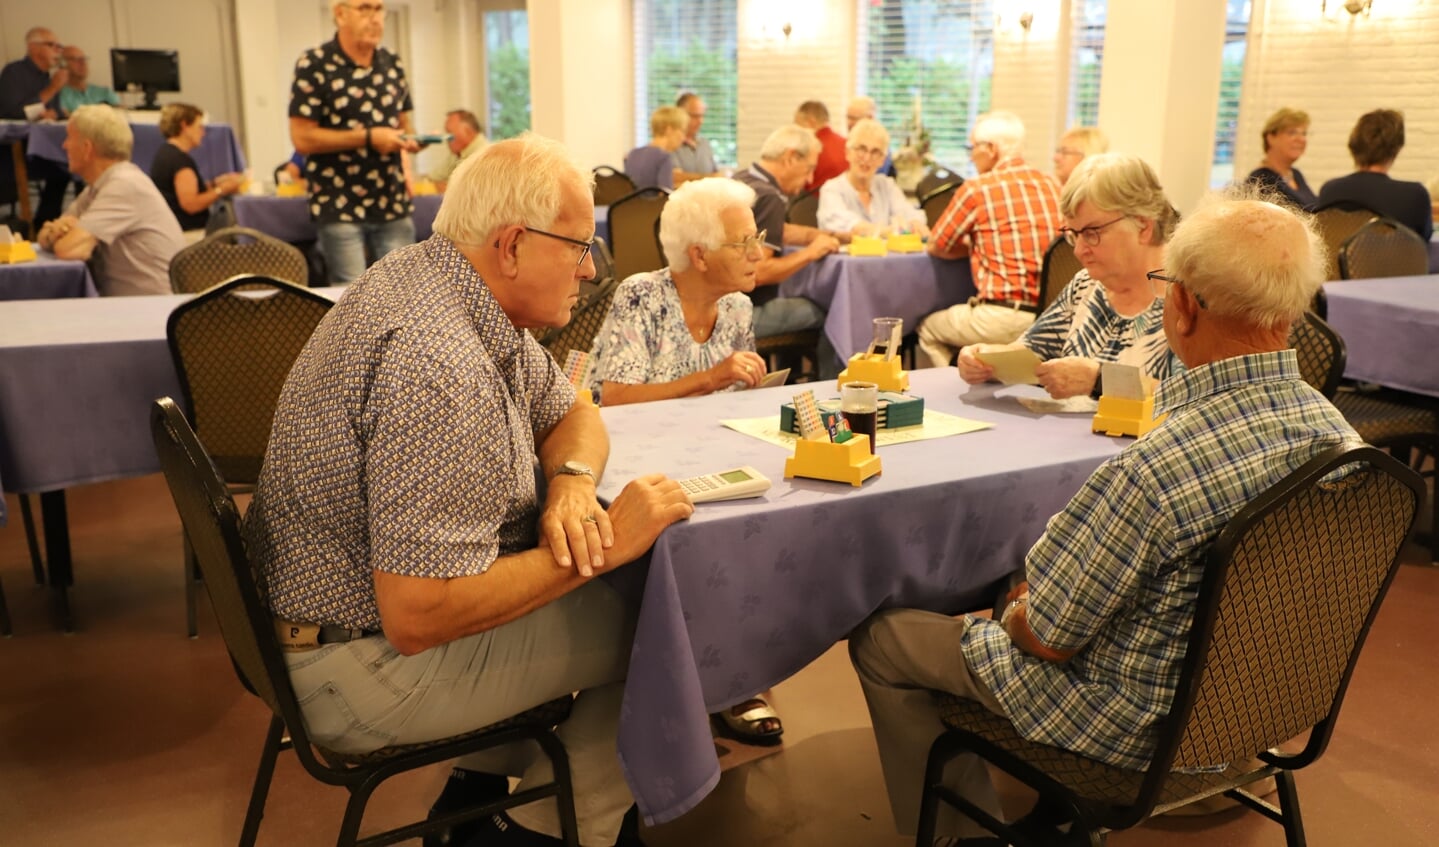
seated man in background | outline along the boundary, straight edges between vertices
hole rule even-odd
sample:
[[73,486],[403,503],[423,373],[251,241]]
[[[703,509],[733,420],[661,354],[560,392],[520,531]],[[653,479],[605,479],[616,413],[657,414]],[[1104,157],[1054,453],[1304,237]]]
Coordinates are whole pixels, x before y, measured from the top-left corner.
[[678,97],[675,105],[685,111],[688,119],[685,136],[680,146],[673,152],[674,184],[678,185],[688,180],[718,175],[719,171],[708,139],[698,136],[708,109],[705,102],[697,93],[685,92]]
[[170,294],[169,269],[171,258],[186,245],[179,223],[150,177],[130,161],[133,144],[133,133],[122,112],[107,105],[89,105],[78,108],[67,124],[65,147],[70,171],[87,185],[62,216],[41,227],[37,241],[60,258],[91,262],[93,276],[102,295]]
[[829,127],[830,117],[826,106],[820,101],[806,101],[799,106],[794,115],[795,124],[812,131],[820,143],[820,150],[815,169],[802,189],[807,192],[816,192],[827,182],[847,170],[849,165],[846,153],[846,139]]
[[675,187],[673,154],[682,145],[689,122],[688,114],[678,106],[664,106],[655,110],[650,117],[650,144],[632,149],[624,158],[624,172],[633,182],[637,189],[656,187],[671,190]]
[[[968,697],[1012,721],[1020,735],[1127,769],[1145,768],[1178,680],[1189,637],[1206,551],[1230,519],[1251,500],[1311,458],[1332,446],[1357,446],[1361,440],[1331,403],[1304,381],[1287,338],[1291,322],[1301,316],[1324,278],[1325,249],[1311,222],[1267,201],[1212,197],[1178,227],[1166,251],[1165,270],[1153,277],[1169,285],[1162,318],[1170,346],[1188,370],[1161,383],[1154,406],[1169,416],[1160,426],[1099,467],[1026,555],[1025,576],[1001,619],[955,618],[910,609],[876,613],[850,638],[851,653],[872,717],[895,819],[901,831],[915,831],[927,752],[943,728],[931,690]],[[985,766],[972,756],[960,758],[945,783],[1002,819]],[[974,825],[946,808],[941,813],[945,832]]]
[[[754,221],[759,230],[765,232],[764,258],[759,262],[755,289],[748,294],[754,305],[754,331],[757,338],[824,327],[825,312],[807,298],[779,296],[778,285],[800,269],[838,250],[840,242],[834,235],[809,227],[786,222],[790,196],[799,192],[814,171],[821,147],[813,133],[797,125],[790,125],[774,130],[761,147],[760,159],[733,177],[755,190]],[[821,379],[838,375],[838,365],[832,345],[821,331],[817,365]],[[787,245],[801,247],[787,254],[783,251]]]
[[482,126],[473,112],[457,108],[447,113],[444,128],[449,137],[446,146],[447,153],[440,165],[429,173],[428,177],[442,192],[451,175],[460,162],[483,150],[488,143]]
[[117,107],[121,106],[121,102],[115,91],[109,87],[89,83],[88,57],[83,49],[70,44],[62,49],[62,58],[67,74],[67,81],[60,91],[57,98],[58,111],[61,116],[67,117],[82,105],[99,104],[106,104]]
[[[34,27],[25,33],[25,55],[6,65],[0,72],[0,119],[21,121],[30,120],[53,120],[59,117],[58,95],[68,79],[68,72],[60,63],[62,47],[53,31],[43,27]],[[60,215],[71,177],[65,168],[50,160],[40,157],[31,157],[26,161],[30,179],[44,180],[33,222],[37,228]]]
[[[664,527],[693,513],[679,484],[656,475],[632,481],[606,510],[596,501],[595,486],[608,455],[608,438],[595,406],[581,402],[550,355],[525,330],[566,325],[581,282],[595,273],[588,246],[594,231],[591,179],[556,141],[526,136],[494,144],[457,167],[434,224],[435,238],[393,252],[366,271],[323,321],[293,367],[280,397],[264,467],[243,529],[276,619],[319,626],[318,638],[285,655],[310,735],[326,748],[353,753],[459,735],[578,690],[570,718],[556,730],[568,753],[582,845],[611,846],[632,799],[618,763],[616,734],[634,612],[597,576],[644,554]],[[473,835],[486,845],[558,845],[556,805],[544,800],[479,823],[478,832],[452,833],[456,845]],[[507,751],[460,760],[466,772],[457,792],[475,799],[506,794]],[[549,761],[529,747],[520,790],[551,777]],[[548,481],[547,492],[537,491],[535,461]]]
[[1011,343],[1032,323],[1039,310],[1040,277],[1044,254],[1063,222],[1059,201],[1059,183],[1052,177],[1026,164],[1023,158],[1024,126],[1016,114],[994,111],[978,117],[971,134],[970,156],[980,175],[961,184],[934,228],[929,245],[930,254],[945,259],[969,257],[977,297],[924,317],[918,328],[919,347],[931,367],[945,367],[960,348],[975,343]]

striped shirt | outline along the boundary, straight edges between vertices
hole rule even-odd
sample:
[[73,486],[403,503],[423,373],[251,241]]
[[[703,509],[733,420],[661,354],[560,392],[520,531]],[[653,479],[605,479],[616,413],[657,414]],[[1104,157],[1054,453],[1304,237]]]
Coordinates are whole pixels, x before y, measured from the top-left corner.
[[969,247],[972,274],[979,298],[1021,302],[1038,305],[1043,254],[1055,238],[1063,221],[1059,201],[1059,185],[1053,177],[1014,159],[960,185],[934,229],[931,241],[947,252],[961,242]]
[[1097,469],[1065,509],[1050,519],[1045,532],[1027,554],[1026,569],[1030,587],[1028,622],[1039,641],[1052,649],[1077,652],[1067,663],[1045,662],[1019,650],[996,622],[972,618],[960,643],[967,663],[993,692],[1020,733],[1029,740],[1063,748],[1124,768],[1143,769],[1154,749],[1157,722],[1164,717],[1178,681],[1202,575],[1202,557],[1229,519],[1249,502],[1319,452],[1341,444],[1358,445],[1360,438],[1326,399],[1302,381],[1293,349],[1226,359],[1173,376],[1159,387],[1155,408],[1169,411],[1167,421]]
[[1163,298],[1155,298],[1146,310],[1132,317],[1123,317],[1112,306],[1103,285],[1091,278],[1086,270],[1080,270],[1019,340],[1021,344],[1046,360],[1064,357],[1080,357],[1103,362],[1117,362],[1139,366],[1145,374],[1160,380],[1167,378],[1176,364],[1163,331]]

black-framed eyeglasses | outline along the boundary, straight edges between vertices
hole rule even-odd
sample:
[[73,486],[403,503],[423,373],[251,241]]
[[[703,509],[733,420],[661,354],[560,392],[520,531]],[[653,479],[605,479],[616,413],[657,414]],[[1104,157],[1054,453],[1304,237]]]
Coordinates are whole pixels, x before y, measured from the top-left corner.
[[1066,227],[1061,227],[1060,232],[1070,246],[1075,246],[1081,238],[1088,246],[1095,246],[1099,244],[1103,230],[1112,225],[1126,219],[1127,215],[1122,215],[1112,220],[1101,224],[1088,226],[1077,230]]
[[1201,295],[1186,287],[1182,279],[1166,275],[1159,270],[1146,272],[1146,279],[1153,281],[1160,281],[1170,285],[1179,285],[1186,288],[1194,298],[1201,309],[1207,309],[1207,303]]
[[718,248],[734,247],[740,249],[742,255],[748,255],[754,251],[761,250],[764,246],[767,235],[767,230],[761,230],[755,234],[736,242],[721,243]]
[[537,228],[526,226],[524,230],[537,234],[568,243],[577,247],[581,248],[576,265],[583,265],[593,246],[593,242],[573,238],[542,230]]

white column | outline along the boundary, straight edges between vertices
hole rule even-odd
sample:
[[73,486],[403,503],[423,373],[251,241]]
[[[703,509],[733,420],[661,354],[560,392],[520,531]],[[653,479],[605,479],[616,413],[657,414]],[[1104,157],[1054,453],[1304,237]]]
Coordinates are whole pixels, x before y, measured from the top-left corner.
[[582,166],[591,167],[601,164],[621,165],[624,154],[636,144],[633,134],[633,35],[629,0],[531,0],[528,4],[530,43],[531,125],[534,132],[565,142]]

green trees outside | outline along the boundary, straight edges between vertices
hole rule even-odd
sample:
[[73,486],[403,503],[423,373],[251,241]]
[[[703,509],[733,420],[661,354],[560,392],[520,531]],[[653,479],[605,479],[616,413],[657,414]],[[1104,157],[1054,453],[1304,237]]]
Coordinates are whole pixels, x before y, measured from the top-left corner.
[[690,40],[677,50],[655,49],[649,57],[647,78],[651,109],[674,102],[683,91],[696,92],[705,101],[707,109],[702,135],[710,141],[717,164],[734,167],[737,161],[737,70],[733,44],[728,48],[709,48],[697,38]]

